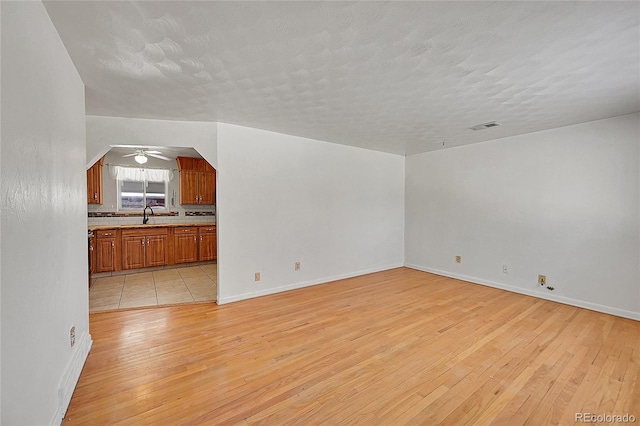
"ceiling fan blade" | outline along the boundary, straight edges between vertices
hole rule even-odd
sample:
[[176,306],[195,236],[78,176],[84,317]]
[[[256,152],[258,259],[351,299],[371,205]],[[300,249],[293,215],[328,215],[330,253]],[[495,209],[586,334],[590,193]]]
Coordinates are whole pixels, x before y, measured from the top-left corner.
[[160,155],[155,154],[147,153],[149,156],[160,159],[168,161],[169,161],[173,160],[171,158]]
[[130,153],[132,154],[128,154],[121,156],[124,157],[128,157],[138,155],[138,153]]
[[162,152],[161,151],[153,150],[146,150],[148,151],[143,151],[147,154],[162,154]]

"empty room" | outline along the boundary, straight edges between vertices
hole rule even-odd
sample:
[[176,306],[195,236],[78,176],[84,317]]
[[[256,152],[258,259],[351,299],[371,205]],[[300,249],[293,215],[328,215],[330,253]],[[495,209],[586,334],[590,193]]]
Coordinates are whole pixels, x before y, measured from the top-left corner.
[[0,423],[8,425],[236,425],[417,425],[514,425],[619,424],[640,422],[640,2],[565,2],[119,1],[1,1],[0,273]]

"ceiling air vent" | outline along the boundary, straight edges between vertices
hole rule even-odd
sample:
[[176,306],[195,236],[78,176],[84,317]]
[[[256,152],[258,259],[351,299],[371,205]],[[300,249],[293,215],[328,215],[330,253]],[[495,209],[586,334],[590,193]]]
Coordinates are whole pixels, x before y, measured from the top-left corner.
[[501,124],[494,121],[490,122],[489,122],[473,126],[474,127],[470,127],[470,129],[476,131],[486,129],[488,128],[500,126]]

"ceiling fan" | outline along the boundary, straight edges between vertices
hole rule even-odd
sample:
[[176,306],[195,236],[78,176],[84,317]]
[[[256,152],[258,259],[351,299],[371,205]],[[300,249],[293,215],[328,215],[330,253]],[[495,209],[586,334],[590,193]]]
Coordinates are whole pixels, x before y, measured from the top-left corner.
[[161,155],[162,153],[161,151],[153,150],[149,150],[137,149],[134,153],[123,155],[123,157],[129,157],[134,156],[134,159],[137,163],[142,164],[146,163],[148,159],[147,157],[152,157],[168,161],[172,160],[171,158]]

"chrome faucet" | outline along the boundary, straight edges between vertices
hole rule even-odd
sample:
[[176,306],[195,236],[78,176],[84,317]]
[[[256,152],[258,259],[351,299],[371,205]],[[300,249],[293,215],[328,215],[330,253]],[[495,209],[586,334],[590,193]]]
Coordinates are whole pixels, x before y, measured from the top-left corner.
[[147,224],[149,220],[149,216],[146,215],[146,211],[148,208],[151,212],[151,215],[154,215],[153,209],[150,206],[146,206],[144,210],[143,211],[143,224]]

